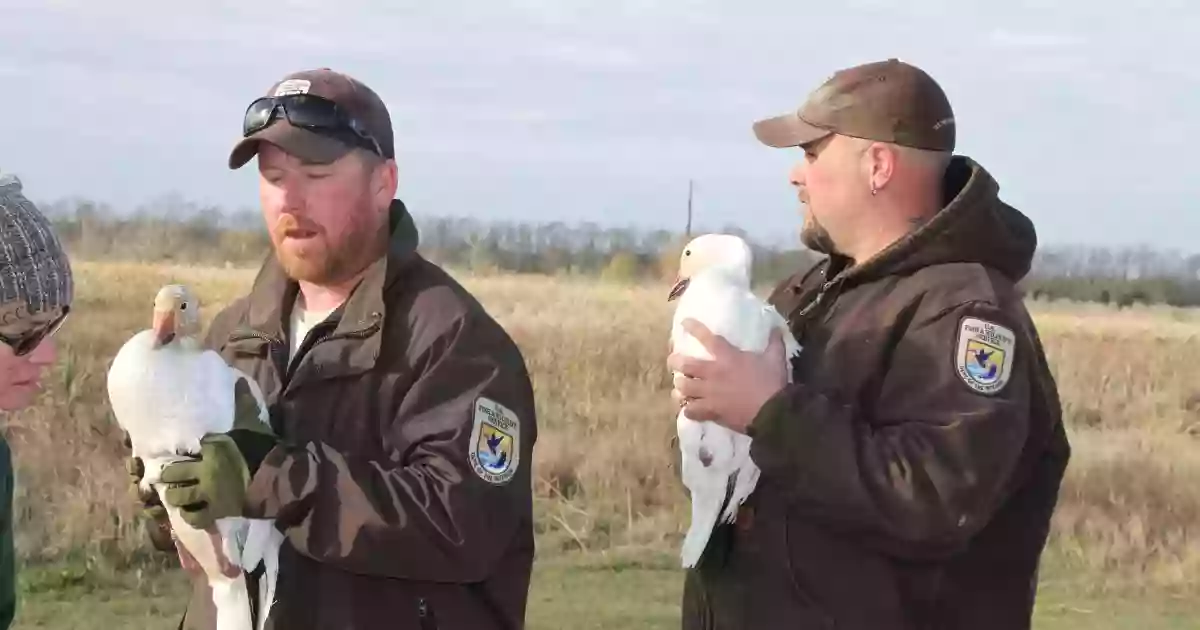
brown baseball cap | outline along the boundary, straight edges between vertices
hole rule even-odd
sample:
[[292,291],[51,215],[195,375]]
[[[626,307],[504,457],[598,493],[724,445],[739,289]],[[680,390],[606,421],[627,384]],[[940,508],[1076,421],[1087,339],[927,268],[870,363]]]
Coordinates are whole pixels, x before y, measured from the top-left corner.
[[893,58],[839,70],[812,93],[798,111],[758,121],[753,126],[756,137],[766,145],[778,148],[806,145],[834,133],[842,135],[931,150],[953,151],[956,137],[954,114],[945,93],[936,81],[920,68]]
[[[394,158],[393,133],[389,112],[378,94],[356,79],[328,68],[295,72],[277,81],[268,91],[266,96],[280,96],[292,94],[304,94],[321,97],[334,102],[346,113],[358,120],[363,130],[376,140],[385,158]],[[350,139],[355,134],[348,130],[338,133],[320,131],[294,126],[280,113],[268,126],[240,140],[231,151],[228,161],[230,169],[238,169],[257,154],[260,142],[268,142],[306,161],[317,163],[327,163],[335,161],[357,146]]]

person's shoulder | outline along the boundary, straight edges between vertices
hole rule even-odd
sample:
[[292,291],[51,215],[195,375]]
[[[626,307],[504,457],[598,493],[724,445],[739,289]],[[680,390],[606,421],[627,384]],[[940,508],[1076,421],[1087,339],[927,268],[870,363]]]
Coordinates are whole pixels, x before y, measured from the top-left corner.
[[218,320],[223,320],[240,315],[246,309],[250,296],[246,294],[242,294],[218,309],[217,314],[213,317],[214,322]]
[[391,296],[387,301],[388,319],[401,318],[406,324],[417,347],[431,343],[450,334],[467,335],[474,339],[505,345],[511,344],[511,338],[473,293],[441,266],[420,256],[414,256],[404,276],[389,292]]
[[958,305],[976,304],[1004,312],[1024,309],[1022,294],[1015,281],[994,268],[976,262],[955,262],[932,265],[915,272],[909,279],[909,283],[927,308],[941,309],[952,308]]
[[420,256],[414,256],[403,278],[390,290],[389,309],[407,306],[407,316],[411,322],[451,322],[486,312],[474,295],[446,270],[439,265]]
[[217,311],[209,325],[205,335],[204,346],[210,348],[217,348],[230,336],[240,320],[247,307],[249,296],[244,295],[235,299]]

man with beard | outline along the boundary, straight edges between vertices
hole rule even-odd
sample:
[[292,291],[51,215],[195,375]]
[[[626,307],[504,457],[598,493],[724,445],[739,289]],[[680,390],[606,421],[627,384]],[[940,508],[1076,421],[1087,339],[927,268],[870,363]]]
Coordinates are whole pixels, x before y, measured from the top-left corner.
[[[349,76],[323,68],[288,75],[246,109],[242,140],[233,148],[228,164],[235,170],[257,155],[261,204],[274,249],[248,293],[215,316],[204,343],[256,380],[268,401],[275,437],[245,432],[206,439],[200,458],[165,468],[165,501],[180,506],[190,523],[201,528],[233,513],[275,520],[288,539],[281,554],[276,601],[266,627],[293,630],[335,628],[350,630],[515,629],[522,628],[533,554],[531,465],[536,426],[531,382],[521,354],[508,335],[461,285],[417,253],[417,230],[403,202],[393,198],[398,184],[388,109],[373,90]],[[199,576],[182,628],[213,628],[212,607],[206,582]],[[151,498],[146,507],[161,525],[166,518]]]
[[955,154],[955,116],[939,84],[915,66],[892,59],[840,70],[815,91],[798,111],[755,123],[758,140],[772,147],[800,147],[804,156],[790,177],[808,211],[801,236],[805,245],[829,257],[778,285],[770,298],[805,349],[792,366],[794,384],[786,384],[782,348],[777,339],[764,354],[739,351],[695,322],[691,327],[713,354],[712,362],[671,355],[668,365],[686,376],[676,378],[673,397],[693,418],[710,419],[754,437],[751,455],[762,471],[756,491],[743,505],[734,524],[715,534],[699,567],[686,576],[683,628],[784,628],[1017,630],[1030,627],[1039,563],[1069,453],[1056,386],[1017,284],[1028,271],[1036,245],[1035,229],[1028,218],[999,199],[997,182],[975,160]]

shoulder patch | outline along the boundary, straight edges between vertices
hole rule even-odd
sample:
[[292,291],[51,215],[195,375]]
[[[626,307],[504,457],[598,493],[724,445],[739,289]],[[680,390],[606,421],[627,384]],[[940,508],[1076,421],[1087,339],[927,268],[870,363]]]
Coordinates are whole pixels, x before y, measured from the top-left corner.
[[1011,329],[992,322],[976,318],[968,317],[961,320],[955,352],[954,362],[957,373],[967,386],[982,394],[996,394],[1003,390],[1009,380],[1014,359],[1016,337]]
[[514,412],[495,401],[485,397],[478,397],[475,402],[473,412],[473,425],[469,445],[468,459],[476,475],[492,484],[506,484],[515,474],[519,464],[519,450],[520,432],[519,420]]

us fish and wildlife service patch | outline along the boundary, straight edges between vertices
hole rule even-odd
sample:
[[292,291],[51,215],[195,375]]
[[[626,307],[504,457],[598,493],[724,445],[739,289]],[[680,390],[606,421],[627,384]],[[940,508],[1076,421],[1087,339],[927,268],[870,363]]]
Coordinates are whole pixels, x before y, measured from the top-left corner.
[[519,420],[515,413],[495,401],[485,397],[480,397],[475,401],[473,424],[468,457],[474,472],[482,479],[493,484],[505,484],[513,477],[517,470],[519,462],[519,447],[520,433]]
[[962,320],[958,336],[955,359],[955,367],[960,378],[971,388],[980,393],[990,395],[998,393],[1005,387],[1010,378],[1016,341],[1015,335],[1011,329],[982,319],[969,317]]

